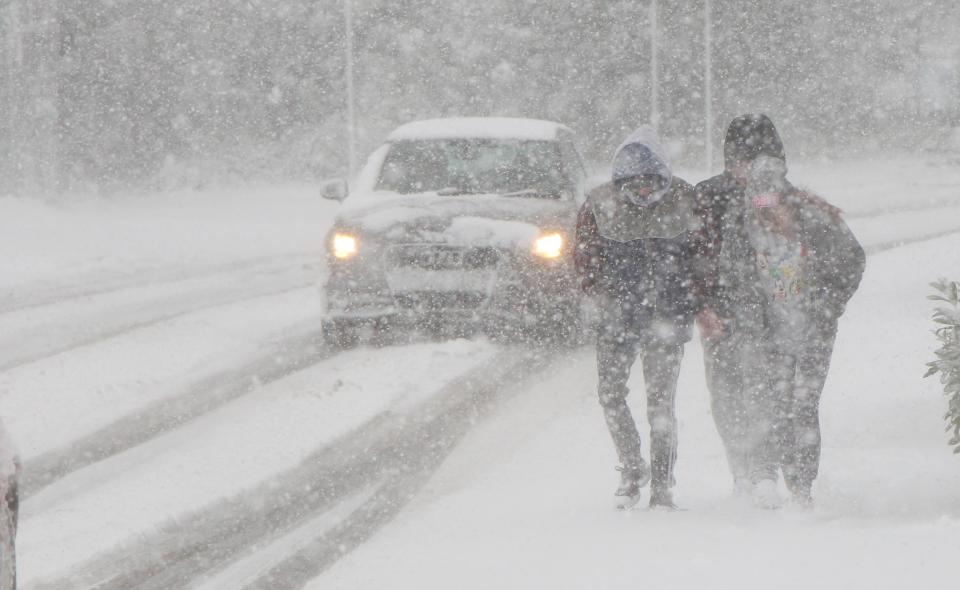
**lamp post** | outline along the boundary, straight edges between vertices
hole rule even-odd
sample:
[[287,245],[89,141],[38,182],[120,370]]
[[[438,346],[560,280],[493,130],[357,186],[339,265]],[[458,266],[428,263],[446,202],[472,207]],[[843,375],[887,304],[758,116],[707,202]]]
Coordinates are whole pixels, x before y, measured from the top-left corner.
[[658,101],[659,100],[658,51],[658,9],[657,0],[651,0],[649,21],[650,25],[651,61],[650,66],[651,74],[651,94],[650,98],[651,104],[651,123],[654,128],[659,130],[659,121],[660,117]]
[[348,143],[348,176],[352,178],[356,170],[356,139],[354,73],[353,24],[353,11],[352,0],[344,0],[345,38],[345,66],[347,113],[346,119]]
[[712,167],[713,155],[713,143],[712,134],[714,123],[712,104],[712,20],[712,0],[705,0],[704,13],[704,34],[705,50],[704,54],[705,80],[705,90],[704,94],[705,100],[705,169],[708,175]]

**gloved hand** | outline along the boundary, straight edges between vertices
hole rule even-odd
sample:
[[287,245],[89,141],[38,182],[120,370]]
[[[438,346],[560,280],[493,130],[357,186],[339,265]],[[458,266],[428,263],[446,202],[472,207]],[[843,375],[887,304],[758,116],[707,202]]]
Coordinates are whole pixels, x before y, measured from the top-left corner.
[[706,308],[697,315],[697,323],[702,336],[706,339],[712,339],[723,335],[724,329],[723,321],[711,308]]

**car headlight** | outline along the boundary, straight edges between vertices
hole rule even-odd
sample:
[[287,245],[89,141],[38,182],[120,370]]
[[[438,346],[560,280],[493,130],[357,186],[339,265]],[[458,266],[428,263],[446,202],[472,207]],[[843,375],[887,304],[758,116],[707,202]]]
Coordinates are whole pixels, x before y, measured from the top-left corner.
[[542,258],[551,259],[557,258],[562,255],[564,246],[564,237],[559,233],[548,233],[540,236],[534,243],[533,253],[537,256]]
[[353,257],[358,252],[359,242],[355,236],[344,233],[335,233],[332,242],[332,252],[335,257],[342,260]]

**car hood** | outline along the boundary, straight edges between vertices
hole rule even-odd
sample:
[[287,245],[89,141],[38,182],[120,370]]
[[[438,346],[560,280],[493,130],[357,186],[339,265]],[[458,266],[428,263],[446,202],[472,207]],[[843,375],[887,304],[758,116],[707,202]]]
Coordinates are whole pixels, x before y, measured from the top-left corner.
[[572,231],[577,206],[571,201],[515,196],[481,195],[443,196],[432,193],[406,195],[381,191],[363,195],[354,195],[345,201],[338,217],[338,226],[354,229],[365,235],[379,235],[386,241],[412,243],[433,243],[455,245],[522,247],[530,245],[543,230]]

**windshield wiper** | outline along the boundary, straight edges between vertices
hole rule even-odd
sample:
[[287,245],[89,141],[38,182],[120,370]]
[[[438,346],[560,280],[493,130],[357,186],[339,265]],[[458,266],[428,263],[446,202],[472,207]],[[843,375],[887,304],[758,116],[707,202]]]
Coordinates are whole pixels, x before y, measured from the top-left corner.
[[525,196],[554,198],[558,196],[557,193],[546,189],[530,188],[509,192],[500,193],[493,190],[487,191],[482,191],[453,187],[445,187],[435,192],[440,196],[447,196],[470,195],[493,194],[502,197],[521,197]]
[[473,190],[455,187],[446,187],[436,191],[436,194],[440,196],[452,196],[463,195],[480,194],[482,193]]
[[505,196],[509,197],[518,196],[526,196],[545,197],[554,198],[558,196],[557,193],[546,189],[530,188],[522,190],[504,193],[499,193],[499,196]]

